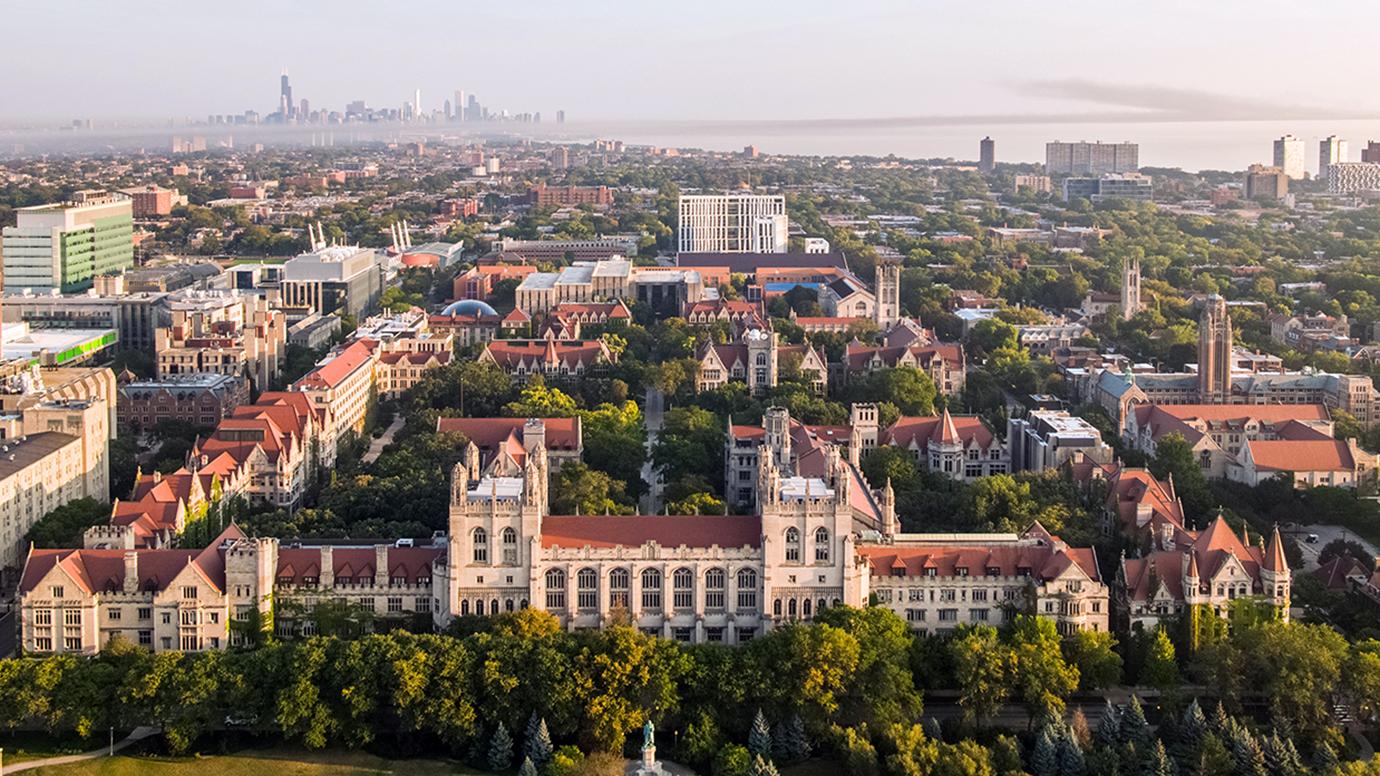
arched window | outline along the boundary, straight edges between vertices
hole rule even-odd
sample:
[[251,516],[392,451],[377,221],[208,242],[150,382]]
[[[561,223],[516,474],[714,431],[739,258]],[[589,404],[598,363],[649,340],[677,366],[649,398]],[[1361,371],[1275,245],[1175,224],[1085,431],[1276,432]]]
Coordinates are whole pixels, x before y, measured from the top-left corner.
[[780,617],[782,613],[782,603],[781,599],[775,599],[773,602],[773,616]]
[[661,571],[654,568],[647,568],[641,574],[642,596],[642,609],[651,612],[661,611],[663,604],[662,594],[663,582]]
[[673,574],[673,607],[678,610],[688,610],[693,608],[694,588],[694,574],[689,568],[679,568]]
[[461,616],[468,616],[470,612],[470,608],[469,601],[461,599],[460,604],[460,612]]
[[792,527],[787,529],[785,536],[785,549],[786,555],[785,560],[788,562],[800,562],[800,534],[798,530]]
[[737,592],[737,608],[740,613],[751,613],[756,611],[758,598],[757,593],[757,572],[753,569],[748,568],[739,570],[736,576]]
[[511,527],[504,528],[501,535],[502,541],[503,563],[506,565],[516,565],[518,561],[518,553],[517,534]]
[[794,619],[797,617],[797,600],[793,598],[788,600],[787,612],[789,618]]
[[476,563],[488,563],[488,536],[486,531],[482,528],[476,528],[473,532],[473,561]]
[[546,596],[546,610],[553,612],[558,612],[566,608],[566,575],[563,569],[550,569],[545,573]]
[[504,603],[505,611],[508,612],[513,612],[515,607],[513,599],[505,599]]
[[584,568],[577,573],[577,606],[582,611],[593,611],[597,609],[598,587],[598,574],[593,568]]
[[827,607],[827,602],[825,598],[821,598],[817,600],[816,610],[816,614],[822,613]]
[[493,598],[490,603],[490,615],[497,615],[499,612],[499,602],[497,598]]
[[812,600],[808,598],[805,598],[802,603],[802,616],[807,619],[812,616]]
[[818,527],[814,533],[814,550],[816,562],[828,562],[830,557],[829,532],[825,527]]
[[483,599],[477,597],[474,601],[474,610],[476,615],[483,615],[485,612],[485,605]]
[[627,569],[617,568],[610,572],[609,579],[609,608],[616,608],[629,609],[630,575]]
[[764,353],[758,353],[756,357],[756,365],[760,367],[767,366],[767,355]]
[[723,569],[715,568],[707,571],[705,575],[705,609],[711,611],[722,611],[725,607],[726,585],[726,575]]

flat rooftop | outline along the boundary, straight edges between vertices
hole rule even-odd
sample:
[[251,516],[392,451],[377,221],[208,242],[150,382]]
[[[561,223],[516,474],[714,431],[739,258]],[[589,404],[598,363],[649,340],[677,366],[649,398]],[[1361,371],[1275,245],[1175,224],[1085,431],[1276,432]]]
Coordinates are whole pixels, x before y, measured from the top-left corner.
[[0,335],[3,346],[0,350],[0,360],[40,358],[47,366],[60,366],[72,363],[104,348],[115,344],[118,334],[115,329],[30,329],[26,322],[4,323]]

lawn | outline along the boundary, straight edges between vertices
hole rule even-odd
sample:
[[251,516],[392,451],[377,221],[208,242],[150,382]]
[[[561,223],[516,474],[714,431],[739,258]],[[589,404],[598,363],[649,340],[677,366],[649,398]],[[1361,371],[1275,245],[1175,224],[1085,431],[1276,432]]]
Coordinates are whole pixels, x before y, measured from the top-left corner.
[[66,765],[41,768],[26,772],[38,776],[243,776],[266,774],[289,776],[362,776],[366,774],[407,774],[411,776],[438,776],[442,774],[477,774],[461,765],[435,760],[386,760],[363,752],[345,751],[310,751],[289,747],[275,747],[261,750],[247,750],[231,755],[178,758],[131,756],[120,755]]
[[[3,763],[14,764],[30,760],[73,754],[90,751],[106,744],[106,736],[104,732],[89,739],[83,739],[74,735],[66,736],[56,736],[42,732],[18,731],[12,732],[0,733],[0,749],[3,749]],[[117,731],[118,737],[123,737],[125,733]]]

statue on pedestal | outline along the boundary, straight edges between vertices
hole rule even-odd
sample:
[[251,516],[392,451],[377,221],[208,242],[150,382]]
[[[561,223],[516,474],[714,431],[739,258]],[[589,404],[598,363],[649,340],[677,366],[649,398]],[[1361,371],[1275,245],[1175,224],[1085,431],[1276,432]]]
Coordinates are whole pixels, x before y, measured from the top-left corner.
[[636,772],[636,776],[662,776],[664,772],[660,764],[656,759],[655,729],[653,724],[649,718],[643,726],[643,735],[642,758],[641,763]]

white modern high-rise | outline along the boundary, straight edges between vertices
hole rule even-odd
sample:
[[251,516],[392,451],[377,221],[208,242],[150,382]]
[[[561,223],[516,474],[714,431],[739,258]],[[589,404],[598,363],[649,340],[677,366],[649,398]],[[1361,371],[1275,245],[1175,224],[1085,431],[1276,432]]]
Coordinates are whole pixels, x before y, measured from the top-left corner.
[[1334,164],[1348,162],[1348,142],[1333,135],[1321,140],[1319,144],[1319,178],[1327,181],[1330,166]]
[[682,195],[679,200],[678,215],[678,252],[683,253],[705,253],[722,252],[745,253],[783,253],[787,251],[788,227],[784,196],[733,193],[725,195]]
[[1287,177],[1293,180],[1302,180],[1305,175],[1305,141],[1290,134],[1286,135],[1274,141],[1273,164],[1283,170]]

